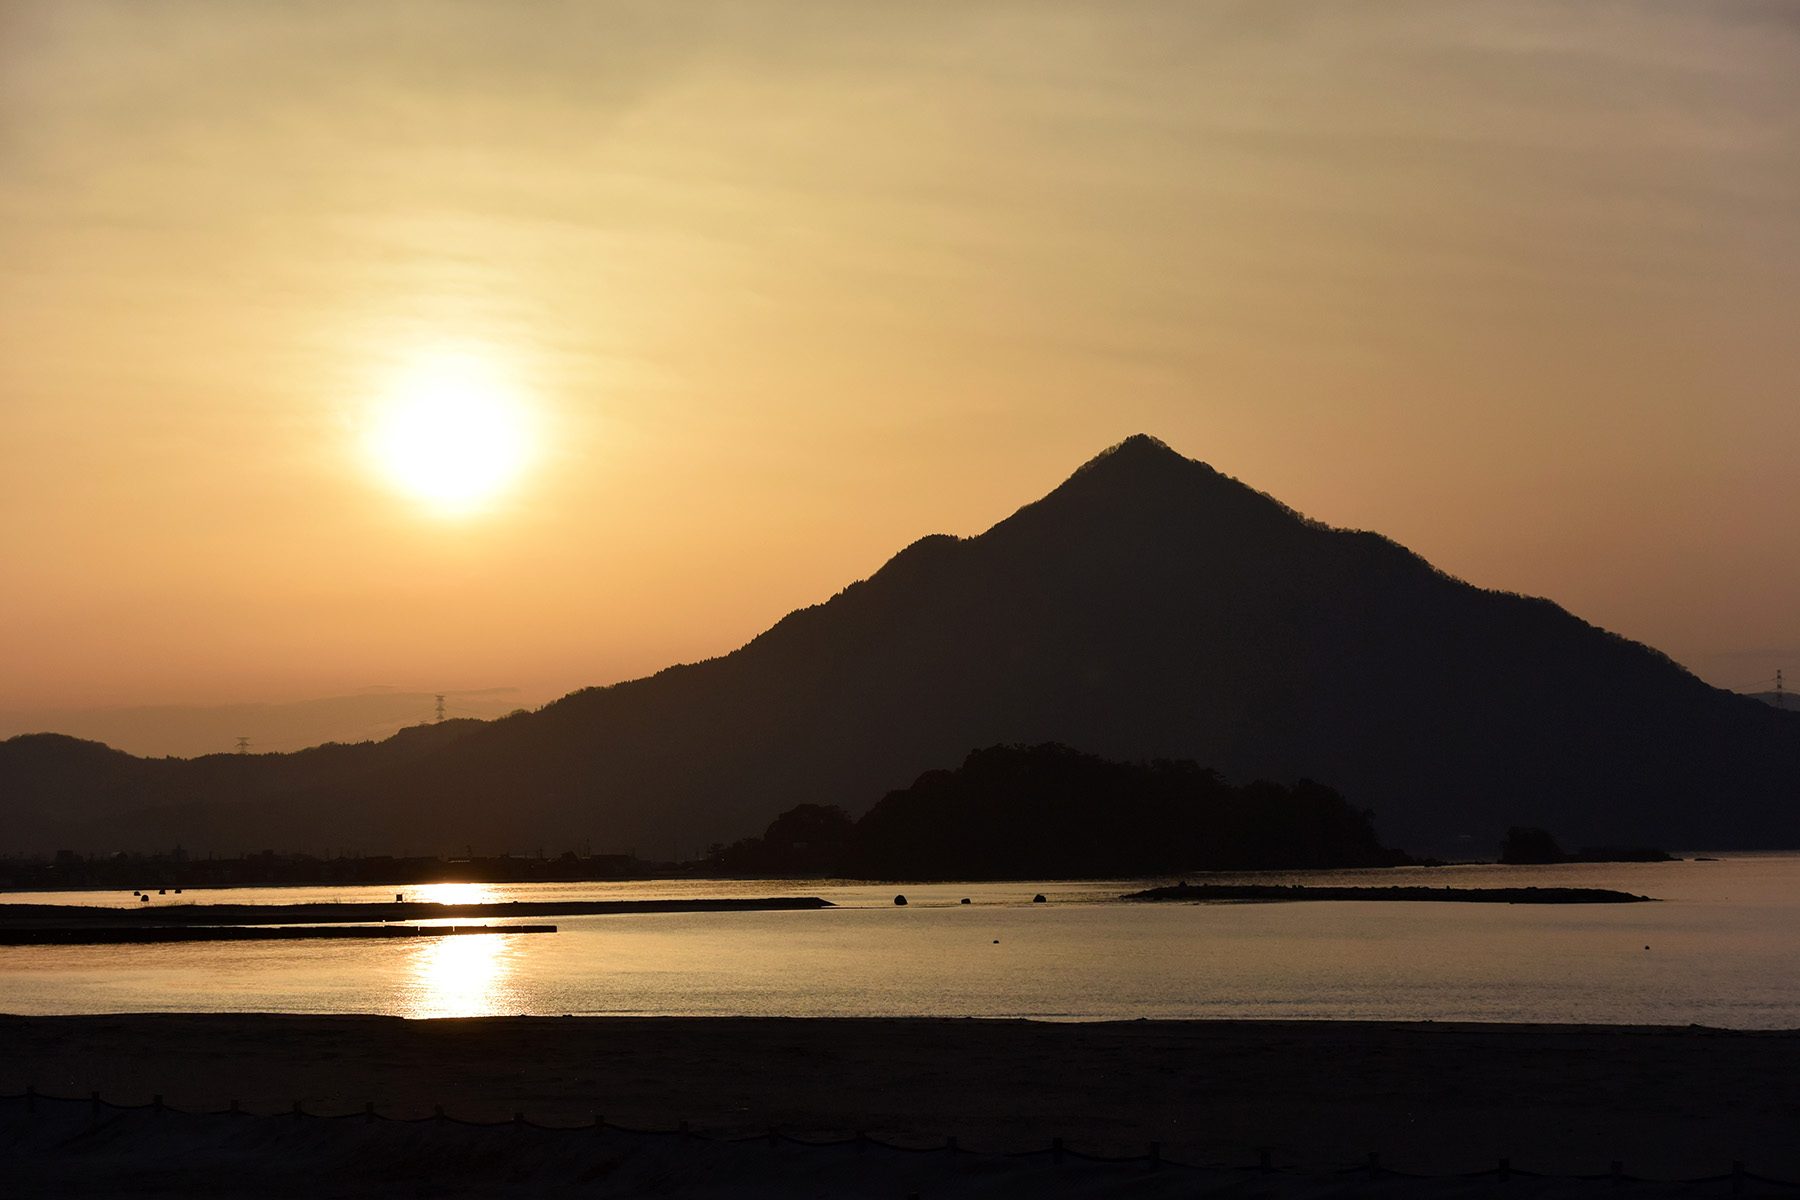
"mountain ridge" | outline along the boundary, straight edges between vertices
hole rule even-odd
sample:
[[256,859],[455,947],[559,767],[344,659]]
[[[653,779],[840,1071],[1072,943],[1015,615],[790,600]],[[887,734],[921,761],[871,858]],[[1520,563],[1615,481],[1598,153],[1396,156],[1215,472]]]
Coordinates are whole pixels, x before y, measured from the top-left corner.
[[264,839],[330,827],[332,844],[535,846],[583,843],[661,856],[752,833],[797,802],[837,804],[857,813],[925,770],[957,763],[975,746],[1056,742],[1115,759],[1191,758],[1237,781],[1317,779],[1376,812],[1383,838],[1414,851],[1487,854],[1511,824],[1543,825],[1576,842],[1721,847],[1799,845],[1800,722],[1758,703],[1716,691],[1659,652],[1591,625],[1547,600],[1473,587],[1376,532],[1335,529],[1141,434],[1092,457],[1056,488],[973,537],[925,536],[825,601],[793,611],[734,652],[607,687],[580,689],[538,710],[482,725],[416,756],[374,755],[339,779],[278,786],[274,767],[228,799],[220,784],[162,787],[159,814],[114,812],[120,835],[196,845],[196,835]]

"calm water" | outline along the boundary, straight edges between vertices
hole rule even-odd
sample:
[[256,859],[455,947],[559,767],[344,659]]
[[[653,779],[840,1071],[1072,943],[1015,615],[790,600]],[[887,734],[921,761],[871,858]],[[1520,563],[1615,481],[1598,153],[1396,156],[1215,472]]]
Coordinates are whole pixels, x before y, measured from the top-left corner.
[[[409,899],[480,900],[779,894],[820,894],[842,907],[812,912],[558,917],[558,935],[478,936],[398,942],[292,942],[0,948],[0,1011],[37,1014],[175,1010],[387,1013],[411,1017],[494,1014],[929,1015],[1087,1019],[1130,1017],[1261,1017],[1656,1023],[1755,1028],[1800,1028],[1800,854],[1728,856],[1717,862],[1517,868],[1493,866],[1211,878],[1316,883],[1605,886],[1659,897],[1658,905],[1529,906],[1440,903],[1118,904],[1112,898],[1151,881],[904,886],[910,905],[894,907],[895,885],[729,881],[411,888]],[[156,902],[391,899],[394,888],[197,889]],[[129,893],[13,894],[0,899],[125,904]]]

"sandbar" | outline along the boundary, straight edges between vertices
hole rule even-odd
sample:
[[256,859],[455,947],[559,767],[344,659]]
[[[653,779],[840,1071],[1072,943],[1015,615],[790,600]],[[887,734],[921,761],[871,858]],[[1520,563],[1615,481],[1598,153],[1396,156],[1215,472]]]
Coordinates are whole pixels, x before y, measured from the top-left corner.
[[556,933],[556,925],[530,924],[452,926],[423,925],[223,926],[189,925],[128,927],[102,924],[90,926],[66,925],[43,927],[17,927],[0,924],[0,946],[47,945],[97,945],[218,941],[250,941],[312,939],[334,940]]
[[132,925],[147,923],[184,923],[223,926],[228,925],[330,923],[436,920],[451,918],[816,910],[835,906],[818,897],[719,897],[690,899],[522,901],[459,904],[417,901],[278,904],[226,904],[182,903],[142,906],[67,905],[22,903],[0,904],[0,925],[43,926],[73,923]]

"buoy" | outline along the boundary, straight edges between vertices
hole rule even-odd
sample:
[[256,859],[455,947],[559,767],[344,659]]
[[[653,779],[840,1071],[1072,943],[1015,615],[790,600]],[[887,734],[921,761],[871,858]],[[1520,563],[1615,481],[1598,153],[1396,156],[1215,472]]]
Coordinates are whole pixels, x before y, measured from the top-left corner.
[[906,898],[903,894],[895,895],[894,902],[895,906],[906,906],[908,902]]
[[967,905],[971,904],[971,900],[965,897],[961,899],[960,903],[963,905]]
[[1046,899],[1045,894],[1039,893],[1034,896],[1033,901],[1035,903],[1045,903]]

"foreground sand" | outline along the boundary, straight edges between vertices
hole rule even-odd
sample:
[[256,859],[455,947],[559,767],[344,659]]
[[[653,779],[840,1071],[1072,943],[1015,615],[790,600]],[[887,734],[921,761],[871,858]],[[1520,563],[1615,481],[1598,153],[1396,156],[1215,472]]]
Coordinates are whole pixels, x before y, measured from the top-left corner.
[[516,1112],[544,1125],[590,1125],[597,1112],[618,1125],[732,1137],[780,1129],[809,1138],[864,1132],[897,1142],[999,1152],[1042,1150],[1057,1136],[1072,1150],[1135,1156],[1157,1141],[1164,1159],[1190,1164],[1253,1165],[1264,1147],[1281,1169],[1325,1174],[1380,1154],[1383,1165],[1435,1175],[1484,1170],[1504,1155],[1518,1168],[1560,1175],[1604,1173],[1616,1159],[1633,1175],[1670,1180],[1724,1172],[1735,1159],[1764,1175],[1800,1180],[1800,1032],[1743,1033],[1701,1029],[1294,1022],[1143,1022],[1058,1025],[1017,1021],[556,1018],[499,1018],[414,1022],[374,1016],[168,1015],[0,1018],[0,1092],[18,1095],[31,1083],[42,1093],[141,1104],[160,1094],[172,1108],[287,1113],[297,1099],[311,1113],[428,1117],[436,1106],[467,1120],[509,1120]]

